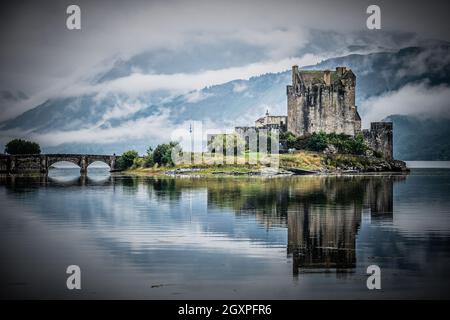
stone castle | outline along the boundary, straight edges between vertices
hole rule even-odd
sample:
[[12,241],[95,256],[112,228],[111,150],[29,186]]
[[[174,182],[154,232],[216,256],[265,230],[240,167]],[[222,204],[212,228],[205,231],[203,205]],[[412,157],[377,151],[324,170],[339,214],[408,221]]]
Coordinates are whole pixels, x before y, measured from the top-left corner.
[[390,161],[393,157],[393,128],[391,122],[379,122],[371,123],[370,129],[361,130],[361,119],[355,104],[356,77],[352,70],[345,67],[337,67],[335,71],[326,70],[322,71],[300,71],[297,66],[292,66],[292,84],[287,86],[287,116],[271,116],[267,111],[265,116],[255,120],[255,127],[236,127],[235,131],[244,137],[249,130],[260,130],[258,129],[277,130],[281,132],[288,131],[298,136],[302,136],[319,132],[344,134],[352,136],[363,134],[366,143],[374,150]]

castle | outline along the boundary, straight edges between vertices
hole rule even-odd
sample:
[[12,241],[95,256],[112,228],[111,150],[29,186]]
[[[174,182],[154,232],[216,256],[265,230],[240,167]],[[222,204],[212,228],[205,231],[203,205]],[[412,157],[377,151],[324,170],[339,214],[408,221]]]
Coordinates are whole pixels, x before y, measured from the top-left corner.
[[362,134],[367,144],[375,151],[390,161],[393,157],[393,128],[391,122],[379,122],[371,123],[370,129],[361,130],[361,119],[355,104],[356,77],[352,70],[345,67],[337,67],[335,71],[326,70],[320,71],[300,71],[297,66],[292,66],[292,84],[287,86],[287,116],[270,116],[267,111],[265,116],[256,120],[254,127],[236,127],[235,131],[242,136],[246,135],[249,130],[267,129],[282,132],[288,131],[298,136],[302,136],[319,132],[345,134],[351,136]]

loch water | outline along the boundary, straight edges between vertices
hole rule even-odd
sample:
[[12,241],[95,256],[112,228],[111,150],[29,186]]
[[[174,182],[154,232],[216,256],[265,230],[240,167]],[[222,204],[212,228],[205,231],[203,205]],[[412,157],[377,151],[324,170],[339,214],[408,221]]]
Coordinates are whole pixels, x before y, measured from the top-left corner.
[[[48,177],[0,177],[0,299],[22,298],[149,299],[353,299],[450,298],[450,168],[416,168],[408,176],[387,174],[336,176],[246,177],[223,177],[201,178],[142,177],[113,174],[102,168],[90,169],[87,176],[80,176],[77,168],[52,169]],[[66,285],[68,265],[78,265],[81,270],[81,290],[68,290]],[[367,269],[371,265],[378,265],[381,271],[381,290],[369,290],[366,285]]]

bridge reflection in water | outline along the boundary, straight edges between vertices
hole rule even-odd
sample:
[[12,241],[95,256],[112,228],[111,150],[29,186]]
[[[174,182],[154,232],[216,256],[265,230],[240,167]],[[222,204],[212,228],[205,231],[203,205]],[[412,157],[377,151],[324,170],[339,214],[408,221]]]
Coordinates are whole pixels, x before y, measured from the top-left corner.
[[73,168],[63,168],[66,174],[62,175],[55,174],[47,175],[39,175],[35,176],[31,175],[0,175],[0,183],[5,185],[17,192],[34,190],[38,187],[53,187],[76,186],[89,186],[93,185],[98,186],[102,185],[106,186],[115,184],[114,176],[110,175],[108,169],[102,167],[94,169],[99,171],[94,174],[85,174],[77,175],[73,174],[67,175],[67,171],[71,169],[75,173],[78,169],[73,170]]

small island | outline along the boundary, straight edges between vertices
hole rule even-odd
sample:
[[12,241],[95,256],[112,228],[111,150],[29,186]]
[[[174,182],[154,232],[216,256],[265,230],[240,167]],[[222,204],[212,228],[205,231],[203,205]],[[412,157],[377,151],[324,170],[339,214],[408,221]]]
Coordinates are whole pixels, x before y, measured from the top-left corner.
[[[224,163],[215,163],[215,154],[205,153],[189,154],[193,157],[198,157],[202,159],[202,164],[186,164],[176,165],[171,162],[170,153],[174,144],[159,145],[155,150],[166,149],[166,156],[161,157],[159,152],[155,155],[150,151],[147,156],[141,157],[131,151],[124,154],[118,161],[127,174],[149,175],[192,176],[276,176],[318,174],[347,174],[388,172],[393,173],[405,173],[409,171],[404,162],[397,160],[387,160],[380,156],[372,154],[371,150],[367,148],[367,155],[334,152],[330,154],[329,149],[332,144],[328,144],[323,152],[307,150],[298,150],[279,154],[279,167],[266,166],[263,158],[269,155],[245,152],[239,156],[229,157],[224,156]],[[312,135],[310,140],[314,140],[324,135]],[[250,158],[256,159],[257,163],[248,164]],[[129,164],[121,164],[127,162]]]
[[[287,115],[270,115],[268,110],[264,116],[257,119],[254,126],[242,127],[235,127],[233,134],[222,133],[207,135],[207,152],[188,153],[187,158],[198,159],[189,163],[178,163],[171,159],[175,148],[177,153],[182,152],[176,143],[162,144],[154,150],[150,149],[145,157],[138,157],[136,152],[131,151],[124,157],[135,156],[123,166],[129,173],[156,175],[164,174],[173,175],[262,175],[327,174],[386,172],[404,173],[409,171],[404,161],[393,159],[393,126],[391,122],[372,122],[369,129],[361,129],[361,120],[355,101],[356,77],[352,70],[345,67],[337,67],[335,71],[325,70],[312,70],[299,71],[298,66],[292,66],[292,84],[287,86]],[[251,139],[258,141],[256,150],[251,149]],[[272,165],[273,161],[276,156],[276,166]],[[264,145],[265,149],[261,150],[260,145]]]

